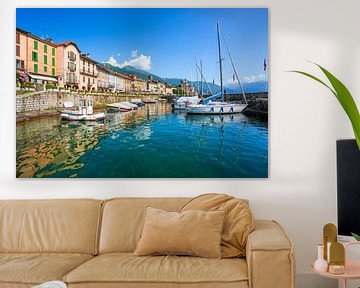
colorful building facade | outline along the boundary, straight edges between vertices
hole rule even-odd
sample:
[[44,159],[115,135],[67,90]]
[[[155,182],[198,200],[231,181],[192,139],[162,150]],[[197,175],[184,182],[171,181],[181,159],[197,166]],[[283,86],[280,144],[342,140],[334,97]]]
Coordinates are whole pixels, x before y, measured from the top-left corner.
[[30,82],[46,84],[47,83],[57,83],[56,62],[57,47],[55,43],[54,44],[50,38],[46,40],[31,34],[30,32],[17,28],[16,31],[16,69],[19,71],[24,71],[28,74]]
[[67,41],[59,44],[57,44],[57,56],[56,60],[57,62],[57,66],[58,86],[62,88],[68,88],[79,89],[80,79],[80,54],[81,52],[77,45],[71,41]]
[[93,91],[97,90],[98,83],[98,79],[97,62],[90,58],[89,54],[81,54],[80,57],[80,83],[79,88],[82,90]]

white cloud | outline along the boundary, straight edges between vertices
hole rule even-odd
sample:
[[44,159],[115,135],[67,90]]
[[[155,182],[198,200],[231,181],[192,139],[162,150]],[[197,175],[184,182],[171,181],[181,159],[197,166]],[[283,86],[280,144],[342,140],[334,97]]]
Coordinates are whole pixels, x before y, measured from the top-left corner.
[[127,60],[122,63],[118,63],[114,56],[113,55],[104,63],[108,63],[113,66],[122,68],[123,67],[128,66],[132,66],[146,71],[150,71],[152,63],[151,62],[151,56],[148,56],[141,54],[139,56],[137,50],[133,50],[131,53],[132,57],[131,59]]
[[132,50],[131,53],[131,57],[134,58],[138,56],[138,50]]
[[263,74],[257,74],[259,75],[244,76],[243,78],[245,82],[250,83],[262,80],[265,80],[265,75]]

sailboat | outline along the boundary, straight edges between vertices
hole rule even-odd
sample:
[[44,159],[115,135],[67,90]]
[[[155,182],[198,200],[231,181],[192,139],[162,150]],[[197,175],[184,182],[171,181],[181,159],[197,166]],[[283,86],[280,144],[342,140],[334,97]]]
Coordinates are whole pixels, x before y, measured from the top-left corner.
[[[186,109],[187,114],[228,114],[241,113],[247,106],[247,102],[246,97],[233,62],[228,48],[225,41],[226,47],[231,61],[233,70],[239,84],[241,88],[244,100],[245,103],[228,103],[224,101],[224,92],[222,72],[222,63],[223,59],[221,55],[220,34],[219,22],[217,22],[217,29],[218,51],[219,62],[220,74],[220,92],[203,99],[203,104],[189,105]],[[216,99],[222,99],[220,101]]]

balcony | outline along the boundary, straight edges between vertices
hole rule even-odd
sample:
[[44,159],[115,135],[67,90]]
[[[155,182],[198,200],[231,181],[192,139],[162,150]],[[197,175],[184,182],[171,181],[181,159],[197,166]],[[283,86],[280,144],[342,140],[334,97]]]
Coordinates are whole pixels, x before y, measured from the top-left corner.
[[78,82],[78,80],[75,74],[73,73],[68,73],[65,78],[65,83],[68,84],[77,84]]
[[82,69],[81,71],[80,69],[80,73],[87,76],[93,77],[97,77],[98,75],[99,74],[94,72],[96,71],[90,71],[90,72],[87,70]]
[[71,72],[75,72],[76,70],[76,64],[74,63],[70,63],[69,61],[68,66],[68,68]]
[[72,53],[72,52],[68,54],[68,59],[73,62],[77,61],[76,60],[76,56],[75,53]]

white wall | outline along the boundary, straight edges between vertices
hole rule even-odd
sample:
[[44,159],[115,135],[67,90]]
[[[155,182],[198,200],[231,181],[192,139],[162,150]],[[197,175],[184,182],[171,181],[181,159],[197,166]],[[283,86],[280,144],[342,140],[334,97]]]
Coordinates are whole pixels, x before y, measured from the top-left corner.
[[266,1],[254,0],[222,0],[220,4],[215,0],[181,0],[148,1],[104,0],[52,0],[51,4],[58,7],[91,6],[149,6],[189,6],[269,7],[270,68],[271,112],[269,124],[270,130],[270,176],[268,180],[103,180],[15,180],[15,144],[14,49],[15,7],[46,6],[51,2],[31,0],[8,0],[6,3],[2,2],[0,11],[1,37],[9,42],[1,41],[0,114],[0,198],[50,198],[83,197],[104,198],[118,196],[192,196],[208,192],[220,192],[250,199],[252,207],[257,218],[276,219],[286,228],[294,242],[297,261],[297,287],[334,287],[335,283],[321,284],[322,279],[312,274],[308,264],[316,257],[316,246],[321,240],[322,226],[328,222],[336,222],[336,182],[335,143],[336,139],[353,137],[349,122],[335,99],[326,89],[303,77],[285,72],[291,69],[300,69],[318,73],[316,69],[305,60],[312,60],[322,64],[344,81],[359,103],[360,99],[360,33],[360,1],[356,0],[340,1],[316,0],[270,0]]

